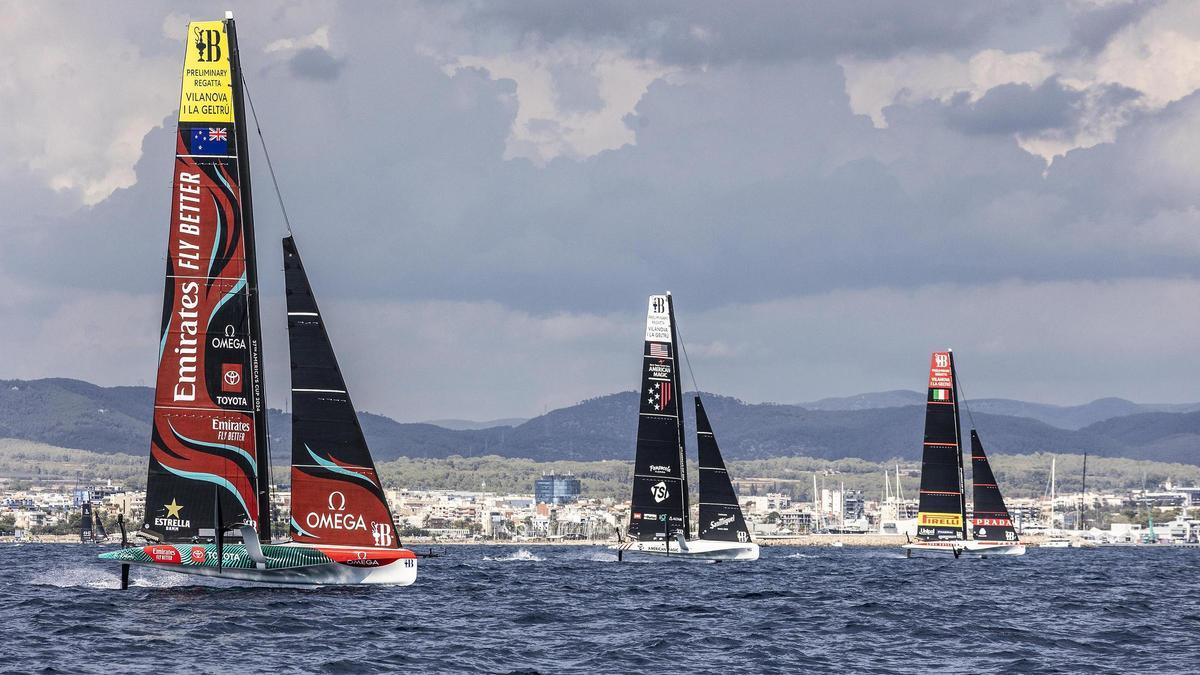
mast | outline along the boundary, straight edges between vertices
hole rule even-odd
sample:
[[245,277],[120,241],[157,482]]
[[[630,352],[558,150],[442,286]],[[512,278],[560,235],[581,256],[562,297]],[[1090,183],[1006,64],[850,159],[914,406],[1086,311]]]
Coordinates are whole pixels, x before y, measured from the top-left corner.
[[948,351],[932,353],[929,374],[919,501],[917,538],[922,541],[967,539],[966,529],[963,462],[959,428],[958,395],[952,353]]
[[669,293],[649,296],[639,393],[639,410],[629,532],[631,540],[669,542],[676,532],[689,533],[686,469],[682,431],[682,414],[677,363],[677,344]]
[[282,239],[292,383],[292,499],[290,529],[294,541],[318,544],[397,548],[399,543],[389,506],[314,295],[293,237]]
[[1078,531],[1084,530],[1084,525],[1083,521],[1087,506],[1086,503],[1086,490],[1087,468],[1087,454],[1085,451],[1083,458],[1083,464],[1081,485],[1080,508],[1076,524]]
[[261,538],[269,544],[272,533],[271,501],[270,494],[271,480],[268,417],[264,393],[260,303],[249,156],[249,146],[244,101],[244,85],[233,12],[226,11],[226,20],[230,49],[232,100],[235,119],[241,121],[234,128],[237,148],[244,149],[237,154],[237,166],[241,189],[241,206],[247,264],[246,270],[250,364],[250,386],[253,404],[252,412],[258,432],[255,437],[255,449],[258,479],[257,490],[259,508],[257,516]]
[[[683,502],[683,531],[686,537],[691,537],[690,516],[690,494],[688,486],[687,461],[682,404],[682,398],[683,388],[681,383],[682,369],[677,362],[674,371],[674,388],[677,398],[676,403],[678,416],[677,423],[678,462],[680,474],[682,479],[681,494]],[[669,290],[666,294],[670,326],[672,354],[680,354],[679,343],[673,306],[673,297]]]
[[725,541],[750,542],[750,536],[732,483],[720,452],[715,436],[699,395],[695,395],[699,472],[699,518],[698,535],[700,539]]
[[[143,535],[158,541],[183,542],[216,535],[216,528],[249,521],[270,538],[269,504],[263,504],[266,454],[265,410],[259,350],[261,346],[256,261],[247,192],[249,180],[243,117],[234,83],[240,83],[232,19],[189,23],[181,90],[159,355]],[[225,522],[215,523],[213,514],[220,512]]]
[[954,436],[957,452],[960,512],[962,517],[962,539],[968,539],[968,523],[966,513],[966,501],[965,497],[966,491],[964,463],[961,436],[960,404],[958,394],[959,389],[952,350],[948,349],[953,390]]
[[1050,529],[1054,530],[1055,497],[1056,479],[1056,458],[1052,457],[1051,471],[1050,476]]

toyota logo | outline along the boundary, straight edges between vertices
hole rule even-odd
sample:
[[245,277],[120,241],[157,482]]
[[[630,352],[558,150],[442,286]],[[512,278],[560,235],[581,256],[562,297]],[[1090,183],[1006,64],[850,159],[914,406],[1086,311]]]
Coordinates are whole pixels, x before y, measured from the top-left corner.
[[230,386],[237,386],[240,382],[241,377],[240,373],[235,370],[228,370],[224,373],[223,378],[225,383]]

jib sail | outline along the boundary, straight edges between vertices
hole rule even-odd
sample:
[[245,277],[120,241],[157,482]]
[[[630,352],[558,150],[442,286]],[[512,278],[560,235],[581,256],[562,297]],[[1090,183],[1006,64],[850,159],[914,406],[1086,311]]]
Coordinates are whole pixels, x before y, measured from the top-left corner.
[[962,452],[961,448],[957,386],[952,351],[932,353],[929,378],[920,488],[917,537],[921,540],[953,540],[966,539]]
[[283,240],[284,263],[292,384],[292,505],[290,529],[294,541],[318,544],[387,547],[399,546],[388,504],[294,240],[289,236]]
[[150,537],[174,542],[212,535],[216,499],[220,499],[224,525],[253,521],[268,540],[270,529],[269,471],[260,349],[261,339],[249,179],[236,35],[232,19],[189,23],[176,142],[170,224],[144,531]]
[[749,542],[750,536],[736,495],[700,397],[695,396],[699,468],[699,538],[711,540]]
[[971,446],[973,477],[973,501],[972,534],[974,539],[991,541],[1010,542],[1019,540],[982,444],[976,431],[971,429]]
[[639,400],[639,413],[629,536],[638,541],[673,539],[676,532],[689,533],[689,509],[683,432],[680,379],[676,361],[677,344],[671,295],[650,295],[648,309]]

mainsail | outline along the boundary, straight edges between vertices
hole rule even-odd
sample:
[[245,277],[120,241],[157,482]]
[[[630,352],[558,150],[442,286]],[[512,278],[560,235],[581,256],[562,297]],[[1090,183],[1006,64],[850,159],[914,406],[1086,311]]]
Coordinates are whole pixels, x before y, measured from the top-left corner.
[[1018,542],[1018,537],[982,444],[976,431],[971,429],[971,446],[973,477],[973,502],[972,533],[974,539],[979,540],[1010,542]]
[[92,507],[90,503],[84,502],[81,507],[80,536],[81,542],[85,543],[96,539],[93,528],[94,522]]
[[233,20],[189,23],[176,142],[170,227],[144,530],[148,537],[177,543],[213,534],[215,512],[223,513],[224,526],[250,520],[270,540],[269,459],[260,350],[261,341],[256,266],[240,70]]
[[629,536],[638,541],[663,541],[681,532],[686,536],[690,529],[685,447],[683,433],[680,380],[676,362],[677,344],[671,295],[650,295],[647,318],[641,384],[639,391],[639,413]]
[[955,540],[966,539],[965,505],[957,387],[952,351],[932,353],[928,387],[919,502],[917,538],[921,540]]
[[744,542],[750,542],[749,531],[746,524],[731,481],[722,458],[716,439],[699,395],[695,397],[699,468],[699,539]]
[[318,544],[387,547],[399,546],[388,504],[294,240],[290,236],[283,239],[284,265],[291,365],[292,405],[291,535],[295,541]]

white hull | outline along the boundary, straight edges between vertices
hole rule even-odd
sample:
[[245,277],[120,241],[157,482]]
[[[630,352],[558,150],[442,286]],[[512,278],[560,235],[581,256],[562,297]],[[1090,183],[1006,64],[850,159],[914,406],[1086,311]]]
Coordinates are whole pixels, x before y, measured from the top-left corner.
[[759,556],[759,546],[751,542],[745,543],[695,539],[686,541],[686,545],[681,547],[679,541],[661,542],[642,541],[626,542],[609,547],[625,554],[644,555],[685,560],[713,561],[734,560],[757,560]]
[[902,546],[910,556],[914,552],[946,554],[953,555],[957,554],[984,555],[1025,555],[1027,546],[1019,543],[999,542],[972,540],[940,541],[916,542],[910,543]]

